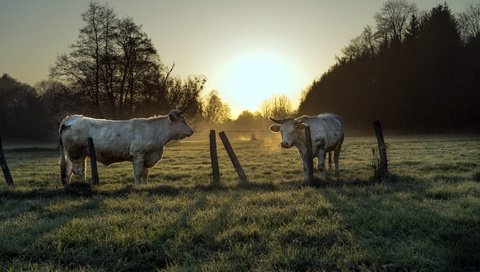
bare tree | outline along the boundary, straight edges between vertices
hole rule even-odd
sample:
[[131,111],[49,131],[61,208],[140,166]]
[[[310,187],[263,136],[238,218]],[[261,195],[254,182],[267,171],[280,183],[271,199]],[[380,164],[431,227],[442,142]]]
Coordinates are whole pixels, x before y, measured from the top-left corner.
[[104,34],[102,30],[102,17],[106,12],[102,11],[107,7],[94,2],[90,2],[87,10],[81,16],[85,25],[80,29],[80,33],[77,41],[69,47],[73,50],[68,54],[63,54],[58,57],[54,65],[50,70],[50,74],[51,78],[62,79],[73,86],[73,88],[82,93],[93,103],[98,115],[102,115],[101,106],[101,85],[100,78],[102,71],[102,60],[101,51],[104,40],[103,38]]
[[[145,102],[148,109],[147,112],[150,112],[151,104],[159,102],[157,91],[160,89],[160,79],[163,66],[157,53],[151,41],[144,32],[141,31],[141,27],[135,24],[132,18],[129,17],[118,20],[117,33],[115,37],[115,43],[118,48],[117,59],[117,68],[116,91],[114,94],[114,102],[118,105],[119,111],[131,115],[135,113],[137,104],[141,104],[143,109]],[[163,97],[166,94],[162,93]]]
[[231,118],[231,112],[230,108],[226,103],[222,102],[219,96],[217,91],[212,90],[207,97],[204,104],[203,115],[207,120],[209,124],[213,125],[217,125],[223,123]]
[[350,41],[348,45],[341,49],[343,56],[337,59],[341,62],[347,61],[351,61],[357,59],[357,58],[365,55],[372,56],[376,53],[377,49],[377,42],[373,30],[371,26],[366,26],[360,35],[354,38]]
[[377,37],[381,39],[383,43],[387,44],[392,42],[396,42],[400,43],[403,40],[408,23],[409,18],[413,15],[417,13],[417,7],[415,3],[404,0],[388,0],[382,7],[380,12],[375,14],[375,19],[377,26]]
[[263,117],[274,117],[281,118],[291,116],[294,112],[293,107],[289,98],[285,95],[273,95],[271,98],[264,101],[262,103],[259,110]]
[[159,57],[151,41],[138,25],[134,23],[132,18],[118,19],[112,8],[107,5],[101,5],[92,1],[82,16],[84,26],[80,29],[80,33],[77,41],[71,45],[71,53],[60,55],[50,70],[50,77],[68,83],[70,88],[87,98],[95,108],[97,116],[122,117],[133,115],[140,103],[151,100],[154,95],[148,92],[154,92],[158,89],[151,86],[158,87],[162,65]]
[[48,114],[48,127],[56,131],[60,122],[66,115],[76,113],[91,114],[83,108],[83,105],[88,104],[84,97],[74,92],[61,82],[53,80],[44,80],[34,85],[34,87],[40,97],[40,100],[44,106]]
[[377,42],[375,38],[374,32],[371,26],[367,25],[364,29],[361,35],[363,46],[364,44],[364,50],[371,56],[372,56],[376,53],[377,47]]
[[117,57],[118,51],[114,43],[114,39],[117,35],[118,20],[112,8],[110,8],[106,3],[100,10],[100,25],[102,42],[101,59],[101,81],[108,105],[109,105],[110,116],[116,116],[116,97],[115,79],[116,73],[115,64]]
[[202,111],[200,95],[205,85],[206,81],[206,77],[197,75],[198,76],[190,76],[183,80],[178,77],[174,77],[169,80],[167,84],[167,89],[166,96],[167,102],[171,108],[182,109],[187,108],[186,113],[192,115],[199,115]]
[[87,99],[94,108],[97,116],[119,118],[128,118],[132,116],[142,116],[163,113],[172,108],[183,108],[189,106],[187,113],[194,114],[201,114],[201,102],[199,96],[207,79],[202,76],[194,76],[184,79],[170,76],[174,66],[166,67],[161,63],[160,58],[152,42],[147,35],[130,17],[118,19],[112,8],[106,4],[102,5],[91,2],[86,11],[81,15],[84,25],[80,30],[79,38],[71,47],[71,53],[60,55],[50,70],[51,78],[61,81],[81,96]]
[[471,4],[467,9],[467,10],[461,13],[457,17],[462,38],[466,42],[471,39],[480,38],[480,2],[476,4]]
[[363,47],[361,36],[356,36],[355,38],[351,39],[348,45],[341,49],[341,51],[343,55],[342,60],[351,61],[356,59],[362,55],[363,55],[364,51],[364,45]]

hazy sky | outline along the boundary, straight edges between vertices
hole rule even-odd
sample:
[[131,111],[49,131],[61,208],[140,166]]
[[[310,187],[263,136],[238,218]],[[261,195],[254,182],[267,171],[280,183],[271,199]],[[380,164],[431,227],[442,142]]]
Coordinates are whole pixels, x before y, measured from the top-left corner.
[[[190,75],[202,74],[207,77],[206,91],[217,89],[220,95],[232,108],[235,116],[243,109],[256,110],[261,102],[275,93],[287,94],[296,103],[301,92],[331,66],[335,63],[335,55],[340,55],[340,50],[367,25],[374,25],[374,14],[380,10],[384,0],[290,0],[136,0],[105,0],[115,11],[119,17],[131,16],[138,23],[152,40],[164,64],[169,65],[175,63],[174,73],[182,77]],[[58,54],[69,52],[68,46],[76,40],[82,23],[80,14],[87,9],[89,1],[71,0],[0,0],[0,74],[7,73],[18,80],[32,85],[48,77],[48,69],[54,62]],[[463,11],[470,4],[479,0],[416,0],[419,10],[428,10],[437,5],[446,2],[455,13]]]

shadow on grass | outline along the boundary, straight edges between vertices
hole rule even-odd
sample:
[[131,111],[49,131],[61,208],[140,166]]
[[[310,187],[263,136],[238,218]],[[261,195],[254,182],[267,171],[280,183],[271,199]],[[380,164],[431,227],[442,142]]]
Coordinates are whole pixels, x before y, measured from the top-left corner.
[[[161,247],[167,257],[168,263],[174,265],[178,265],[184,269],[188,270],[192,269],[197,270],[196,266],[203,261],[209,260],[220,251],[227,250],[227,245],[216,239],[218,233],[225,229],[228,225],[232,207],[237,202],[240,197],[240,193],[234,192],[231,198],[220,206],[215,214],[211,219],[205,220],[203,224],[197,228],[189,224],[187,221],[196,215],[194,213],[201,213],[206,205],[206,194],[202,194],[199,199],[205,197],[203,205],[194,204],[184,212],[174,224],[168,227],[150,243]],[[145,269],[141,263],[134,269]],[[186,236],[182,236],[181,233],[190,233]],[[154,267],[156,269],[165,267]],[[131,259],[136,262],[135,258]]]
[[[268,192],[300,189],[301,187],[309,186],[322,188],[331,187],[356,186],[368,186],[379,182],[372,180],[365,180],[355,179],[351,180],[337,179],[328,179],[324,181],[314,177],[309,183],[296,180],[291,180],[278,183],[266,182],[256,182],[240,183],[233,185],[230,184],[226,185],[221,183],[199,184],[184,187],[177,185],[172,185],[156,184],[143,187],[142,185],[137,187],[133,185],[127,185],[121,188],[115,188],[103,190],[102,185],[94,185],[84,182],[75,182],[53,188],[37,189],[15,188],[6,190],[0,192],[0,197],[16,199],[52,198],[69,196],[76,197],[89,197],[98,196],[111,197],[126,196],[132,193],[145,193],[151,195],[161,195],[174,196],[185,193],[203,192],[224,191],[238,190],[247,191],[263,191]],[[394,177],[393,181],[397,180]]]
[[[62,260],[54,249],[55,247],[55,241],[48,241],[48,236],[54,233],[74,219],[84,217],[88,217],[90,212],[98,210],[103,200],[98,199],[88,199],[79,205],[70,207],[60,212],[54,212],[44,209],[45,206],[49,206],[51,202],[55,202],[57,200],[43,201],[35,202],[13,211],[9,214],[9,218],[16,218],[19,220],[27,214],[34,212],[38,214],[38,219],[32,221],[27,224],[10,229],[11,233],[5,234],[0,240],[0,256],[2,259],[6,257],[9,259],[20,259],[30,263],[39,261],[41,263],[47,260],[57,263],[63,263],[63,265],[69,265],[75,262],[75,259],[66,260]],[[46,238],[48,242],[44,242]]]
[[[360,245],[368,254],[366,266],[373,270],[417,270],[440,271],[478,271],[480,267],[480,234],[478,230],[479,217],[468,215],[480,207],[465,208],[463,203],[467,203],[464,196],[447,191],[436,191],[438,183],[427,182],[408,176],[390,175],[384,184],[389,186],[374,186],[366,190],[356,190],[354,187],[378,183],[374,181],[365,182],[347,181],[341,186],[331,186],[328,182],[320,183],[321,192],[329,202],[333,205]],[[455,212],[450,212],[441,208],[447,206]]]
[[283,181],[279,183],[265,182],[254,182],[231,184],[216,183],[204,184],[198,184],[191,186],[156,184],[145,186],[126,185],[120,188],[106,188],[101,185],[92,185],[91,183],[79,182],[69,183],[63,186],[57,186],[56,188],[36,189],[10,189],[0,192],[0,197],[11,199],[21,199],[50,198],[70,196],[75,197],[91,197],[95,196],[112,197],[127,196],[133,193],[144,193],[150,195],[157,195],[176,196],[180,194],[185,194],[197,192],[207,192],[240,190],[241,191],[270,192],[300,189],[304,187],[325,188],[348,187],[360,187],[371,186],[377,184],[414,183],[416,186],[425,185],[425,182],[420,181],[410,176],[403,176],[395,174],[390,174],[382,181],[372,179],[364,180],[356,178],[348,180],[340,178],[323,180],[315,177],[308,182],[296,180]]
[[158,234],[155,238],[141,244],[128,246],[113,256],[108,256],[109,258],[102,261],[110,263],[115,267],[121,263],[120,267],[114,268],[129,271],[149,271],[164,268],[175,263],[178,257],[183,255],[184,252],[171,252],[171,248],[180,246],[177,241],[179,232],[191,232],[189,220],[199,211],[205,209],[207,201],[207,194],[203,193],[194,200],[181,213],[173,223],[166,225],[163,229],[159,230]]
[[239,190],[256,191],[272,191],[283,190],[286,185],[291,183],[286,183],[277,185],[270,183],[253,183],[233,185],[211,184],[198,184],[194,186],[184,187],[173,185],[156,185],[145,187],[141,186],[137,187],[130,185],[120,188],[102,190],[102,185],[97,186],[90,183],[76,182],[78,183],[69,183],[62,187],[42,189],[11,189],[0,192],[0,197],[11,199],[24,199],[47,198],[52,198],[69,196],[76,197],[87,197],[100,196],[109,197],[126,196],[132,193],[145,193],[151,195],[162,195],[175,196],[184,193],[223,191]]

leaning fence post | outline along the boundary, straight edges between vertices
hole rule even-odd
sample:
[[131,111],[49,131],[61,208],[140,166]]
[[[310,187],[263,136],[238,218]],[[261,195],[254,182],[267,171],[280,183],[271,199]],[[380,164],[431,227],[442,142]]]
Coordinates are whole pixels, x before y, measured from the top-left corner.
[[210,136],[209,134],[210,142],[210,154],[211,158],[212,176],[213,180],[212,181],[213,184],[218,184],[220,178],[218,160],[216,142],[216,134],[215,130],[210,130]]
[[99,182],[97,166],[95,149],[94,145],[93,140],[90,136],[88,139],[88,145],[90,161],[91,165],[92,179],[92,183],[94,184],[98,184]]
[[374,127],[377,140],[379,153],[380,157],[380,161],[377,172],[377,176],[381,177],[381,178],[385,177],[388,173],[388,164],[386,148],[382,128],[379,120],[373,122]]
[[305,126],[305,133],[307,152],[307,157],[308,177],[310,181],[313,177],[313,163],[312,148],[311,133],[310,128],[309,126]]
[[247,178],[243,169],[226,135],[223,131],[219,133],[219,135],[233,165],[235,169],[241,180],[245,183],[248,183]]
[[14,186],[13,180],[11,175],[7,164],[5,158],[2,145],[1,136],[0,137],[0,165],[2,169],[5,179],[6,182],[8,186]]

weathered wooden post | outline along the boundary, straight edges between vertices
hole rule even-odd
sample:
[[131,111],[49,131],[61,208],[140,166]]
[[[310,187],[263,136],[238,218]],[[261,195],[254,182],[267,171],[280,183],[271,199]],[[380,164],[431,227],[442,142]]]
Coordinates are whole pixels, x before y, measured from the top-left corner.
[[1,137],[0,135],[0,165],[2,169],[5,179],[6,182],[8,186],[14,186],[13,180],[11,175],[4,155]]
[[308,177],[310,181],[313,177],[313,163],[312,148],[311,133],[310,128],[309,126],[305,126],[305,133],[307,152],[307,157]]
[[377,140],[380,159],[379,165],[377,171],[377,176],[381,178],[385,177],[388,173],[388,164],[386,148],[386,147],[383,134],[383,131],[379,120],[373,122],[374,127]]
[[241,180],[245,183],[249,182],[248,181],[244,171],[232,147],[225,133],[223,131],[219,133],[219,135],[233,165],[235,169]]
[[212,183],[214,184],[218,184],[219,182],[220,176],[219,169],[217,152],[216,139],[216,134],[215,130],[210,130],[210,136],[209,134],[210,142],[210,154],[211,158],[212,176]]
[[98,184],[99,182],[96,157],[95,149],[94,145],[93,140],[90,136],[88,139],[88,146],[90,161],[91,165],[92,179],[92,183],[94,184]]

